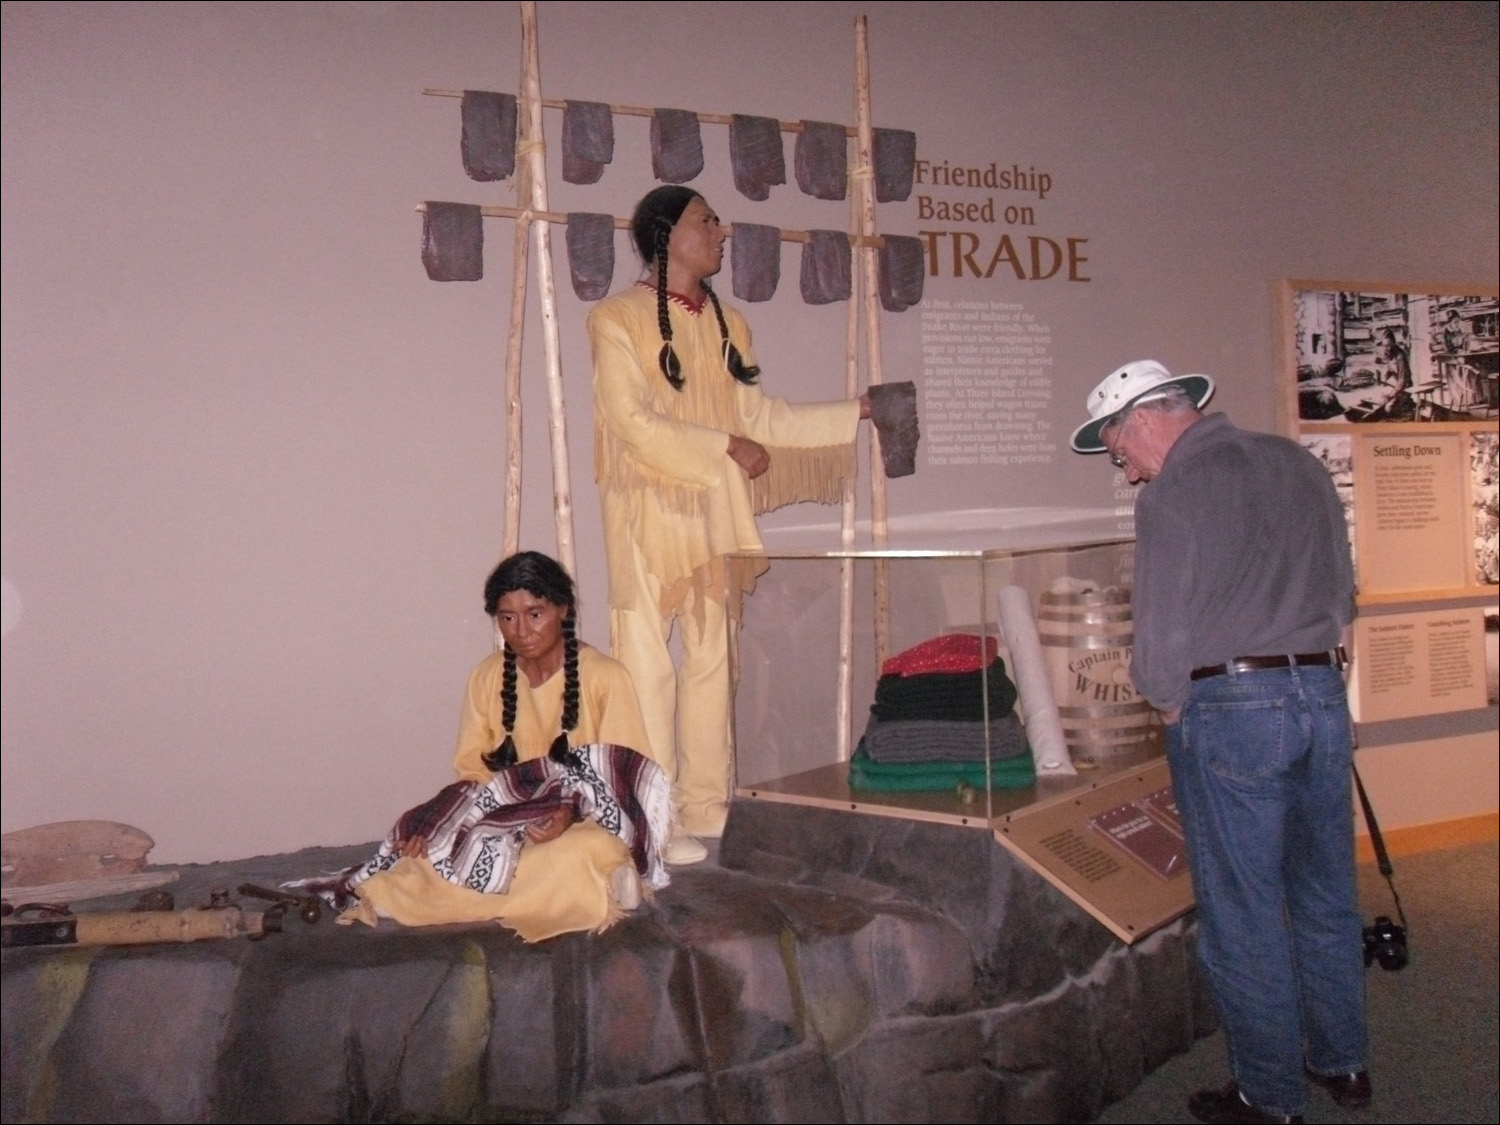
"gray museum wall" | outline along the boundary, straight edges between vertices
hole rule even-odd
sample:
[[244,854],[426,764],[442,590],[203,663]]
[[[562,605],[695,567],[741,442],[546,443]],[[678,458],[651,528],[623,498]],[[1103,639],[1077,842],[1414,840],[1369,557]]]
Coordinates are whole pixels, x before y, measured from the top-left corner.
[[[458,159],[458,102],[420,89],[516,89],[520,22],[514,4],[4,4],[3,19],[3,798],[3,827],[94,816],[138,824],[157,838],[157,861],[207,860],[376,838],[397,812],[446,782],[463,680],[492,644],[479,590],[500,549],[504,422],[500,390],[510,290],[511,224],[487,219],[485,279],[475,285],[430,283],[418,262],[419,200],[513,203],[510,186],[468,181]],[[893,521],[964,510],[999,527],[1011,509],[1114,509],[1119,482],[1104,464],[1065,452],[1085,392],[1115,365],[1144,355],[1216,376],[1219,406],[1247,426],[1274,426],[1273,282],[1291,276],[1495,286],[1497,278],[1497,40],[1495,4],[540,4],[543,87],[546,96],[852,122],[854,16],[869,14],[875,121],[916,131],[927,178],[908,202],[881,205],[883,232],[934,232],[929,301],[999,304],[1046,329],[1047,379],[1038,386],[1033,457],[1021,464],[940,464],[929,449],[916,476],[890,484]],[[797,399],[837,398],[843,383],[845,306],[801,303],[795,250],[786,248],[778,296],[748,309],[767,389]],[[585,637],[607,646],[584,306],[569,290],[559,231],[555,255]],[[592,188],[561,183],[558,111],[546,114],[553,209],[625,213],[652,184],[645,118],[616,118],[616,159]],[[733,190],[724,127],[704,127],[707,171],[695,182],[726,220],[844,229],[848,208],[781,187],[757,204]],[[527,333],[524,544],[554,550],[538,298],[533,290]],[[1425,797],[1393,819],[1408,822],[1495,810],[1493,738],[1453,754]],[[886,379],[926,376],[922,308],[882,319]],[[1030,237],[1076,249],[1078,267],[1031,281]],[[1009,189],[944,185],[939,166],[988,169],[1019,171]],[[829,510],[790,508],[767,520],[781,529],[830,519]],[[639,268],[621,234],[614,280],[627,285]],[[1405,759],[1391,758],[1387,790],[1400,798]],[[939,219],[954,204],[977,207],[971,219]]]

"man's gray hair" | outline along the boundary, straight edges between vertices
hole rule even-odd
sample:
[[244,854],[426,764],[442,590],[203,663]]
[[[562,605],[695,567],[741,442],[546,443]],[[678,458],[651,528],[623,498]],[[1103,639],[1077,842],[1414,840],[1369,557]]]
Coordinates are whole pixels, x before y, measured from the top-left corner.
[[1152,393],[1154,397],[1128,406],[1100,427],[1100,433],[1112,432],[1122,425],[1130,415],[1138,411],[1175,415],[1200,411],[1191,394],[1183,386],[1174,384]]
[[1126,413],[1136,410],[1147,410],[1160,413],[1175,414],[1191,411],[1197,411],[1198,407],[1191,394],[1182,385],[1172,385],[1163,388],[1152,397],[1127,408]]

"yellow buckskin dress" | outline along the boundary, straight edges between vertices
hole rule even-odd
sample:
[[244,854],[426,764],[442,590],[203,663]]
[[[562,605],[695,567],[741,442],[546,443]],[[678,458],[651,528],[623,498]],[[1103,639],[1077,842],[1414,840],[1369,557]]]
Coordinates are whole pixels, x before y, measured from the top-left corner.
[[[531,943],[568,932],[601,930],[623,914],[610,895],[609,877],[617,867],[632,862],[627,848],[617,837],[591,821],[580,821],[550,842],[524,845],[509,890],[504,894],[485,894],[445,881],[426,859],[405,858],[357,886],[360,902],[340,920],[374,922],[383,916],[411,926],[497,920]],[[628,747],[650,758],[651,753],[635,692],[624,666],[583,643],[579,646],[580,714],[569,741],[574,747],[603,741]],[[504,654],[496,652],[481,663],[471,675],[465,697],[454,764],[459,780],[485,783],[493,776],[480,759],[503,740],[501,690]],[[512,734],[520,761],[544,756],[559,732],[565,674],[561,669],[538,687],[531,687],[524,674],[518,674],[516,724]]]

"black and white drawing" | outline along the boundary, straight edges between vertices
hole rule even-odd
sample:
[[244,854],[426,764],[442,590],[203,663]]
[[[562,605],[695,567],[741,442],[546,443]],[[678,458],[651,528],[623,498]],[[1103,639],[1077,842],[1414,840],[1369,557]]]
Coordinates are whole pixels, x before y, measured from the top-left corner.
[[1294,293],[1294,313],[1299,418],[1305,422],[1446,422],[1494,419],[1500,415],[1500,340],[1497,336],[1497,299],[1491,296],[1433,295],[1304,290]]
[[1343,508],[1352,560],[1356,562],[1355,503],[1352,439],[1348,434],[1324,435],[1305,435],[1300,438],[1301,444],[1320,460],[1331,477]]
[[1500,437],[1495,433],[1474,433],[1470,439],[1471,495],[1473,511],[1476,581],[1482,585],[1500,585],[1500,559],[1496,556],[1500,548],[1500,478]]

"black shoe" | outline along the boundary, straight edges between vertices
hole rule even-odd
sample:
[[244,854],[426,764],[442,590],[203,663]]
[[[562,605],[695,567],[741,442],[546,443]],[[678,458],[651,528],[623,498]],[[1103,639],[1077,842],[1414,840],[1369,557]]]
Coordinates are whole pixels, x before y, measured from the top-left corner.
[[1232,1081],[1221,1090],[1200,1090],[1189,1097],[1188,1109],[1198,1121],[1214,1125],[1265,1125],[1269,1123],[1289,1123],[1301,1125],[1303,1118],[1299,1115],[1274,1115],[1263,1111],[1245,1101],[1236,1082]]
[[1361,1109],[1367,1107],[1372,1101],[1372,1087],[1367,1071],[1363,1070],[1333,1075],[1324,1075],[1308,1070],[1307,1075],[1310,1081],[1324,1089],[1338,1106],[1345,1109]]

